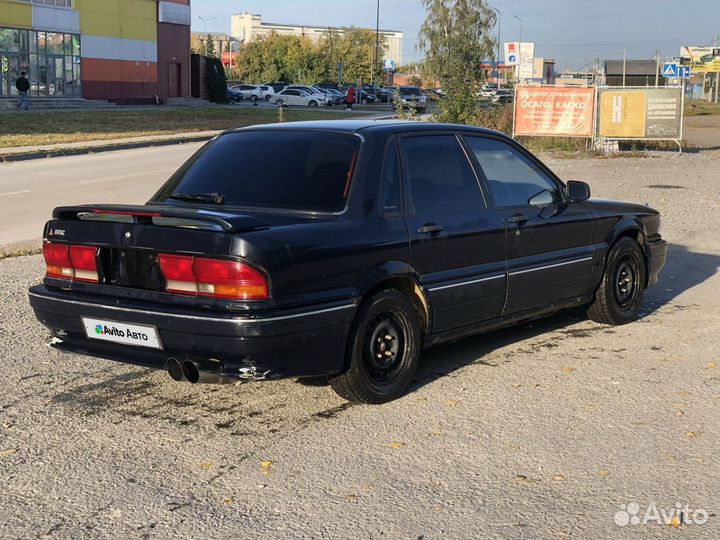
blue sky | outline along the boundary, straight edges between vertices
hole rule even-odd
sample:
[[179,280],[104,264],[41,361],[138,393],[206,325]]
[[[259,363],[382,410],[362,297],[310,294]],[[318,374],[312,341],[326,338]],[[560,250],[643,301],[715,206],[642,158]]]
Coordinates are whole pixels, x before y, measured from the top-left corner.
[[[720,41],[720,0],[495,0],[489,3],[501,11],[501,38],[503,42],[519,39],[520,23],[512,15],[522,18],[523,41],[535,41],[536,55],[555,59],[558,71],[565,66],[581,69],[595,58],[605,59],[622,58],[623,49],[627,50],[628,59],[650,59],[658,49],[665,57],[677,56],[681,45],[709,45],[716,33]],[[264,21],[299,24],[330,26],[361,26],[374,27],[376,0],[193,0],[193,31],[230,31],[230,15],[245,11],[261,14]],[[422,0],[381,0],[381,27],[405,31],[405,63],[417,60],[422,56],[415,48],[418,31],[424,18]]]

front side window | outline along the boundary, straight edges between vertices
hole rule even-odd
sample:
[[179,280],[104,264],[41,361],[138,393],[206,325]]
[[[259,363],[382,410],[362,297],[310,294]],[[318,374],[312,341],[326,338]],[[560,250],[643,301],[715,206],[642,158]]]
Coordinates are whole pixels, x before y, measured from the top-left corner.
[[325,132],[267,130],[230,133],[219,137],[179,170],[163,188],[156,200],[177,204],[188,204],[181,199],[173,199],[170,195],[198,195],[217,194],[221,205],[232,206],[326,212],[341,211],[344,207],[349,188],[352,170],[360,144],[359,139],[353,135]]
[[454,135],[434,135],[401,138],[400,146],[405,180],[406,200],[406,215],[411,216],[422,216],[476,211],[485,207],[484,200],[474,173],[460,145]]
[[481,137],[466,136],[465,140],[478,162],[487,180],[488,186],[495,199],[497,207],[505,207],[526,206],[530,204],[532,199],[549,203],[558,201],[560,197],[558,185],[543,172],[534,162],[510,145],[500,140]]

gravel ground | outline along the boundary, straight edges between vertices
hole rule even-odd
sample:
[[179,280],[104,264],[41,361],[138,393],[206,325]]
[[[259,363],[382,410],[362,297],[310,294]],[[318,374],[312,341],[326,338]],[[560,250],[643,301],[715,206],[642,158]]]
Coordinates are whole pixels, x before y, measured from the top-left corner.
[[[641,320],[617,329],[592,323],[580,311],[426,350],[414,390],[408,396],[384,406],[348,406],[326,387],[310,387],[287,381],[231,386],[194,386],[172,383],[166,374],[94,359],[64,355],[45,347],[47,332],[34,320],[26,299],[26,287],[41,280],[40,256],[0,260],[0,486],[0,538],[218,538],[241,537],[404,538],[535,537],[543,538],[720,537],[718,508],[720,427],[720,280],[716,273],[720,262],[718,152],[638,158],[548,161],[563,178],[589,180],[595,195],[649,203],[664,213],[663,234],[673,245],[660,284],[648,290]],[[707,523],[671,527],[656,524],[617,526],[613,517],[631,501],[639,504],[641,518],[649,504],[669,513],[677,503],[708,512]]]

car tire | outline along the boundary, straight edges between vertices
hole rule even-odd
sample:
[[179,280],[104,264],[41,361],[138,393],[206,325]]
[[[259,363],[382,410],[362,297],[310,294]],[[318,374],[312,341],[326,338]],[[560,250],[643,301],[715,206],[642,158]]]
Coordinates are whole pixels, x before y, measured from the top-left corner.
[[281,107],[285,106],[284,105],[284,100],[282,99],[278,99],[275,101],[275,105]]
[[347,370],[343,373],[329,378],[330,385],[340,396],[349,401],[359,403],[378,404],[390,401],[402,396],[413,381],[418,366],[421,344],[421,332],[417,314],[408,298],[396,289],[387,289],[375,293],[360,305],[350,331],[347,352]]
[[634,239],[627,237],[622,237],[613,247],[608,256],[602,281],[595,293],[595,297],[587,312],[589,318],[595,322],[612,325],[620,325],[629,323],[637,318],[643,298],[645,286],[646,272],[646,267],[644,255],[640,246]]
[[250,100],[254,103],[256,103],[258,100],[258,96],[256,95],[251,95]]
[[309,100],[308,106],[312,108],[318,107],[318,105],[317,101],[311,100],[310,102]]
[[270,101],[270,100],[272,96],[273,95],[267,95],[264,97],[265,101]]

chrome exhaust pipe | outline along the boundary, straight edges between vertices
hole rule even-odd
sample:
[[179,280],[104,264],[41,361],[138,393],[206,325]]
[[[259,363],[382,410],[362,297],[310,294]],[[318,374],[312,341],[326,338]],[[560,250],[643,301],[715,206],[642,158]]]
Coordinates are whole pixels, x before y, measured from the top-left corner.
[[182,372],[185,380],[193,384],[229,384],[237,382],[237,379],[225,376],[222,371],[223,367],[222,363],[215,361],[199,361],[185,360],[182,364]]
[[166,369],[169,375],[174,381],[179,382],[183,381],[185,377],[184,378],[183,368],[180,362],[174,358],[169,358],[166,362]]

